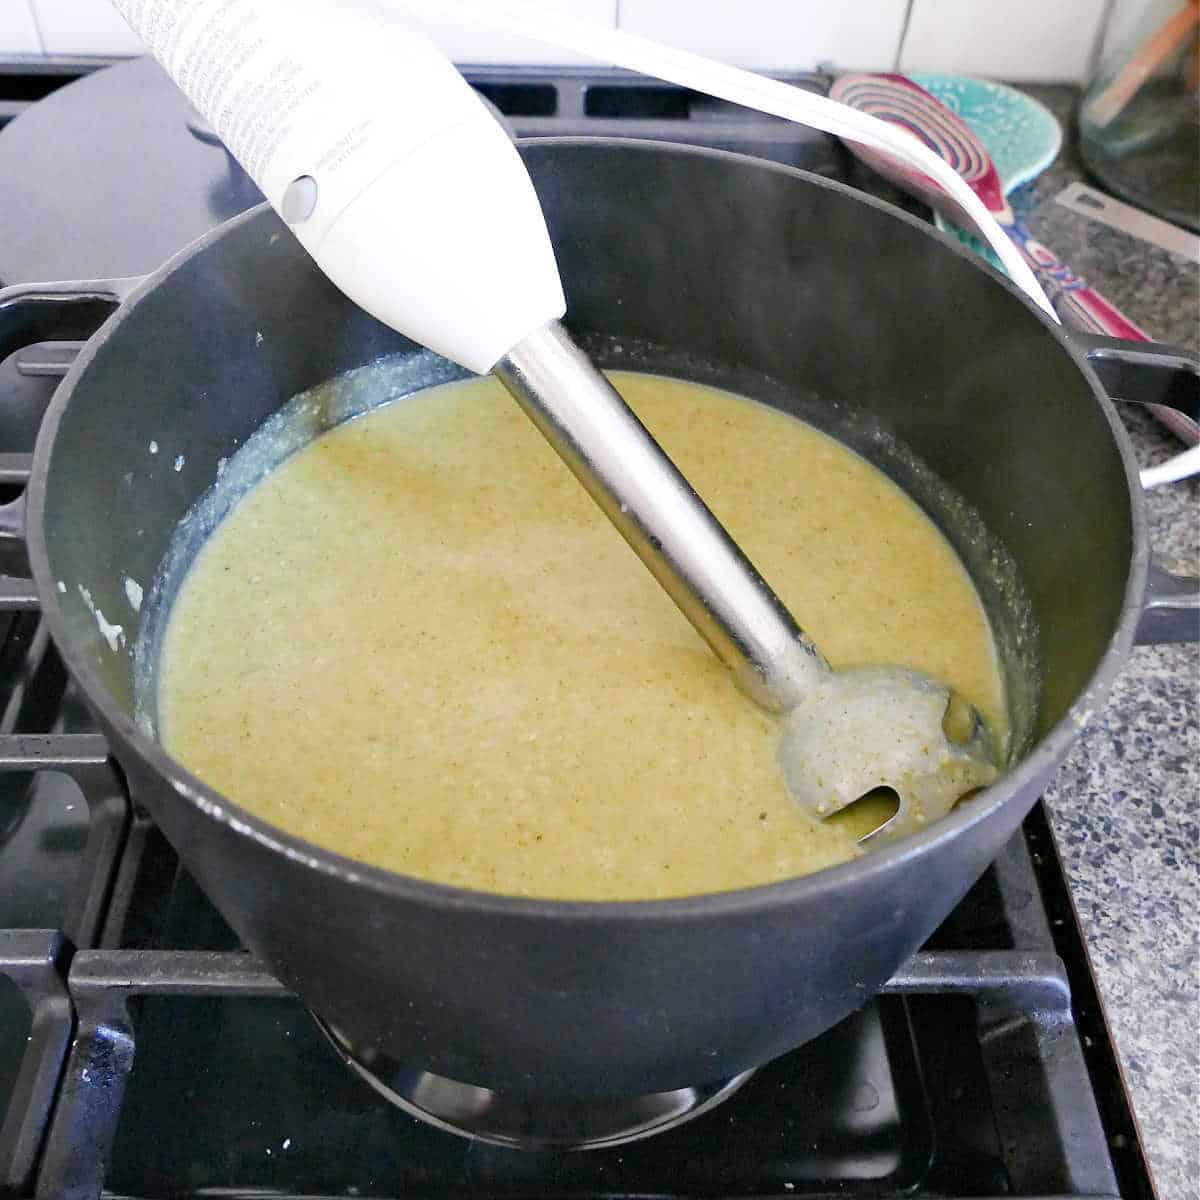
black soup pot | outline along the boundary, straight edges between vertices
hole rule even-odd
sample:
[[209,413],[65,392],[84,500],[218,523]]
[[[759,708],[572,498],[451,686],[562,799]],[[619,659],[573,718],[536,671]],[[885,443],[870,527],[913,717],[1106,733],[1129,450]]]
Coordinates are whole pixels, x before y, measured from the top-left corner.
[[[119,285],[26,287],[0,294],[0,352],[27,341],[84,336],[116,306],[57,392],[39,437],[27,505],[30,557],[51,634],[102,723],[132,788],[242,940],[317,1012],[358,1043],[448,1077],[528,1095],[610,1096],[654,1092],[726,1078],[812,1039],[864,1002],[939,925],[1014,832],[1129,653],[1142,614],[1149,560],[1139,491],[1123,433],[1082,350],[994,272],[921,223],[833,182],[732,155],[644,143],[569,140],[529,142],[522,149],[545,207],[569,298],[568,325],[610,365],[650,366],[736,387],[834,429],[912,487],[963,552],[1001,629],[1023,756],[1003,780],[915,838],[814,876],[743,891],[662,902],[588,903],[517,900],[439,886],[351,862],[262,822],[194,777],[134,725],[130,643],[111,648],[84,597],[131,636],[137,621],[123,597],[123,577],[152,580],[177,522],[212,482],[219,464],[295,392],[380,356],[418,349],[362,313],[327,282],[271,211],[257,208],[195,243],[125,297]],[[1140,399],[1195,395],[1195,364],[1141,346]],[[1012,567],[1007,582],[988,579],[977,521],[1002,545]],[[1103,352],[1124,365],[1121,346]]]

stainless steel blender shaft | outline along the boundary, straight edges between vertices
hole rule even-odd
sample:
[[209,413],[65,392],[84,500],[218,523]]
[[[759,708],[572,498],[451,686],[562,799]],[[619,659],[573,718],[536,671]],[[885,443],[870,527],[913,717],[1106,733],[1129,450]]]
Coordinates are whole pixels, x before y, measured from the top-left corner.
[[557,321],[551,322],[519,343],[492,369],[668,594],[751,698],[774,712],[792,708],[829,667],[765,581],[628,406]]

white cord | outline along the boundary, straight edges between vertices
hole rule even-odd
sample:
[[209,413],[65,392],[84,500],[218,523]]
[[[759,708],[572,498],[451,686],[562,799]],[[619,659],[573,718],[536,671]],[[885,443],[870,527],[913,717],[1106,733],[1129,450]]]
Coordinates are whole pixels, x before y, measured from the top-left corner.
[[1196,445],[1156,466],[1144,469],[1140,473],[1140,480],[1143,488],[1150,489],[1161,485],[1178,481],[1200,473],[1200,445]]
[[387,6],[399,6],[432,19],[449,15],[518,34],[776,116],[810,126],[895,157],[936,180],[966,210],[1015,283],[1055,321],[1059,319],[1027,262],[975,193],[945,161],[919,141],[882,120],[822,96],[637,35],[568,17],[533,0],[386,0]]

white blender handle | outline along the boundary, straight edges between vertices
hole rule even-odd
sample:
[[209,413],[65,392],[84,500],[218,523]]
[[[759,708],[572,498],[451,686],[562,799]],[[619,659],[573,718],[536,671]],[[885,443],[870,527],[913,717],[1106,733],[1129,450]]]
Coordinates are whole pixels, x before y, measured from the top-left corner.
[[517,150],[487,108],[432,40],[395,16],[381,22],[362,0],[114,0],[114,5],[252,178],[324,272],[355,302],[386,324],[473,371],[485,374],[513,346],[566,311],[562,287],[540,204]]

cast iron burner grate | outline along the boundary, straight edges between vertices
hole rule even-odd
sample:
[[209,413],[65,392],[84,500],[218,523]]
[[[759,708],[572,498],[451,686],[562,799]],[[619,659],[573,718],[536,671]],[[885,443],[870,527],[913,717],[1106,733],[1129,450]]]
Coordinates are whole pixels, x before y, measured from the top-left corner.
[[[731,1097],[693,1121],[639,1142],[581,1154],[519,1151],[463,1139],[419,1122],[385,1101],[345,1066],[304,1006],[242,949],[125,785],[47,638],[25,575],[21,503],[33,433],[72,348],[36,346],[0,368],[0,1194],[40,1198],[231,1196],[501,1197],[899,1196],[1151,1197],[1152,1185],[1053,839],[1040,806],[958,909],[880,996],[820,1038],[760,1070]],[[831,139],[617,72],[482,68],[468,74],[524,136],[591,133],[662,138],[753,153],[842,178],[856,173]],[[22,76],[0,70],[0,123],[95,64],[58,61],[21,90]],[[90,201],[79,228],[63,229],[74,254],[95,242]],[[55,138],[85,137],[70,120],[57,121]],[[89,148],[54,142],[70,160]]]

